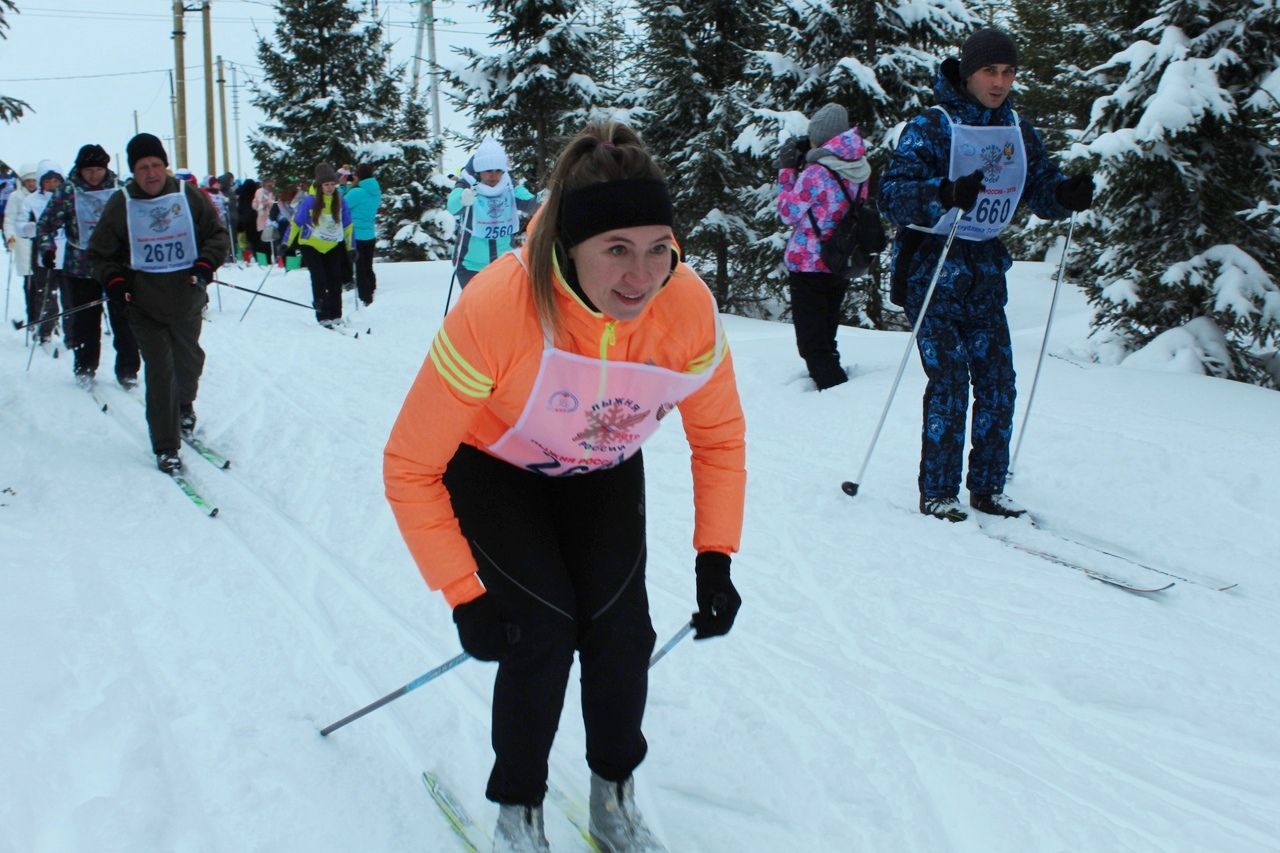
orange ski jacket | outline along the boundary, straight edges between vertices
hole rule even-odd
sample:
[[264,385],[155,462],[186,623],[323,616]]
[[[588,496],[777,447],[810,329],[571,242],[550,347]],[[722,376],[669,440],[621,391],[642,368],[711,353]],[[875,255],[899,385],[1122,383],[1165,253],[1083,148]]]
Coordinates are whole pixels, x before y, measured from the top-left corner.
[[[515,424],[524,408],[540,366],[545,340],[535,307],[529,273],[513,252],[486,267],[467,287],[438,332],[397,418],[384,451],[384,490],[407,545],[429,587],[442,591],[452,607],[471,600],[484,592],[470,548],[462,534],[441,477],[462,441],[483,451]],[[612,360],[649,364],[680,372],[699,372],[713,364],[717,345],[726,349],[712,379],[678,405],[692,456],[695,550],[734,553],[739,548],[745,500],[745,425],[732,364],[708,287],[683,263],[637,319],[619,322],[587,307],[558,275],[556,290],[563,327],[554,345],[559,349],[599,359],[603,371]]]

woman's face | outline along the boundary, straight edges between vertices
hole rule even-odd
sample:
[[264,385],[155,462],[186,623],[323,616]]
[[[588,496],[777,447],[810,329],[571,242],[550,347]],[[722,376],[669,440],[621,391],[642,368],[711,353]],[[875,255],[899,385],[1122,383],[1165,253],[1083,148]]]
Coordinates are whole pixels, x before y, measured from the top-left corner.
[[615,229],[592,237],[568,250],[574,262],[582,290],[599,310],[617,320],[630,320],[639,316],[670,274],[674,239],[670,227],[665,225],[647,225]]
[[321,189],[324,195],[328,196],[333,194],[335,192],[337,184],[335,181],[327,181],[321,184]]
[[503,174],[503,170],[499,169],[493,170],[485,170],[478,173],[480,180],[488,186],[493,187],[497,186],[501,179]]

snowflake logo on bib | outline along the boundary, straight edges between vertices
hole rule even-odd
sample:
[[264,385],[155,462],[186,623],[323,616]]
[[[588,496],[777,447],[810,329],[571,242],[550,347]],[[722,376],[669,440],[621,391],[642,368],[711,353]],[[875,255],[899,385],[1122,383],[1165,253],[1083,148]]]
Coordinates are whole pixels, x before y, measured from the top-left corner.
[[150,219],[149,226],[152,231],[156,233],[163,233],[169,228],[171,215],[176,215],[179,211],[170,210],[159,207],[154,207],[147,212]]
[[647,409],[642,410],[631,400],[609,400],[598,404],[586,413],[588,424],[587,428],[572,437],[572,441],[580,443],[586,449],[600,451],[618,451],[641,437],[629,429],[642,422],[651,412]]
[[984,175],[984,183],[991,183],[997,180],[1002,170],[1001,159],[1003,155],[1003,147],[996,145],[989,145],[982,148],[980,154]]

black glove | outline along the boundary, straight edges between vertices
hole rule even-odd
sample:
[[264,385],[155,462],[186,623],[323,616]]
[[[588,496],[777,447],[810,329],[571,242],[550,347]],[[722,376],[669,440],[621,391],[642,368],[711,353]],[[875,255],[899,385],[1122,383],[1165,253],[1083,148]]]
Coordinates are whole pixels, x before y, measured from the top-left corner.
[[1056,186],[1055,195],[1058,203],[1069,210],[1076,212],[1084,211],[1091,207],[1093,201],[1094,185],[1092,176],[1089,172],[1068,178]]
[[41,263],[43,268],[48,269],[54,269],[56,262],[56,250],[49,249],[51,250],[46,250],[41,253]]
[[974,207],[983,185],[983,173],[981,169],[976,169],[971,173],[954,181],[944,179],[940,185],[938,192],[938,199],[947,210],[958,206],[962,211],[967,211]]
[[775,168],[780,171],[784,169],[796,168],[797,161],[799,154],[797,139],[794,137],[790,137],[783,142],[775,161]]
[[108,299],[117,302],[127,302],[131,300],[131,292],[126,279],[123,275],[116,274],[109,278],[104,285],[104,289]]
[[484,661],[497,661],[503,658],[511,647],[520,641],[521,633],[518,625],[504,621],[499,611],[495,596],[486,593],[473,600],[457,606],[453,611],[453,617],[463,649],[474,658]]
[[730,557],[724,553],[710,551],[698,553],[695,563],[697,612],[692,615],[692,621],[695,631],[694,639],[704,639],[727,634],[733,625],[742,600],[730,579]]
[[198,259],[192,266],[189,272],[191,284],[206,288],[214,278],[214,269],[210,263],[203,259]]
[[869,256],[874,256],[882,252],[887,247],[887,235],[880,218],[878,207],[874,200],[868,199],[860,205],[858,210],[857,229],[858,246]]

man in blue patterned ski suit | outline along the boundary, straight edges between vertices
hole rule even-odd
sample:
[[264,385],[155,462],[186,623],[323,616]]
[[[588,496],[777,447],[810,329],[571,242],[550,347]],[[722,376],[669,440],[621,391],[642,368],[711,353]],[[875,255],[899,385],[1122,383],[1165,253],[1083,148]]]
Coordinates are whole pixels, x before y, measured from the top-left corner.
[[922,455],[919,474],[920,512],[955,522],[967,517],[957,498],[960,486],[970,382],[973,386],[972,444],[967,479],[971,506],[982,512],[1012,517],[1025,512],[1002,494],[1008,468],[1015,390],[1010,335],[1004,310],[1011,257],[997,235],[1009,224],[1022,198],[1040,218],[1057,219],[1090,207],[1093,191],[1091,175],[1067,178],[1047,156],[1035,129],[1015,113],[1008,97],[1017,66],[1017,48],[1006,33],[984,28],[965,41],[960,58],[943,61],[934,85],[937,105],[907,123],[882,179],[881,211],[899,227],[893,246],[892,301],[903,306],[913,323],[917,320],[944,243],[957,215],[965,211],[918,334],[917,345],[928,380],[923,403]]

